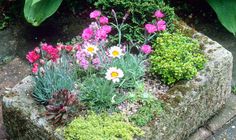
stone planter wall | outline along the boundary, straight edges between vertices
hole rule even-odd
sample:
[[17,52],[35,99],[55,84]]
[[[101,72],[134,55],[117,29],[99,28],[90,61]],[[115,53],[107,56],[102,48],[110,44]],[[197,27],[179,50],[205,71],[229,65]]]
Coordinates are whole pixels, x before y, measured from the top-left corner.
[[[186,138],[195,130],[205,122],[219,110],[223,107],[227,98],[231,91],[231,85],[233,58],[230,52],[225,49],[219,44],[213,41],[207,37],[187,27],[183,29],[185,31],[200,41],[203,50],[209,60],[206,64],[204,69],[200,71],[196,77],[189,81],[182,81],[178,83],[167,92],[171,96],[167,101],[166,112],[162,114],[153,126],[143,128],[146,132],[145,137],[139,139],[173,140],[181,140]],[[30,93],[33,91],[34,83],[31,76],[25,78],[22,82],[18,84],[13,88],[11,93],[3,97],[3,115],[4,121],[8,134],[14,139],[30,140],[35,139],[33,140],[63,139],[47,122],[43,116],[44,109],[42,106],[38,106],[35,101],[31,98]]]

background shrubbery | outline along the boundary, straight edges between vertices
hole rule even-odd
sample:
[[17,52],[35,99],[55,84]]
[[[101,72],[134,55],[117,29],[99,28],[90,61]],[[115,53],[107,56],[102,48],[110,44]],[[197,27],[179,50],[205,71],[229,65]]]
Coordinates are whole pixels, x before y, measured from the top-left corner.
[[181,34],[177,33],[169,34],[171,33],[165,33],[158,37],[157,39],[154,45],[153,44],[154,50],[150,58],[151,60],[151,71],[156,74],[161,75],[162,78],[165,83],[170,84],[174,83],[179,80],[190,79],[194,77],[197,73],[198,70],[202,69],[206,60],[204,56],[201,51],[199,43],[191,38],[185,36]]
[[118,19],[122,20],[123,16],[129,11],[130,15],[127,21],[126,20],[126,25],[124,29],[124,38],[128,41],[132,40],[136,42],[140,43],[144,41],[143,30],[144,24],[148,22],[152,21],[154,13],[157,9],[161,10],[165,15],[164,19],[167,23],[167,27],[168,31],[172,32],[174,29],[174,25],[173,23],[175,19],[175,16],[174,9],[165,4],[166,3],[162,0],[98,0],[95,4],[96,7],[102,9],[107,15],[111,15],[111,9],[114,9],[117,13],[117,15]]

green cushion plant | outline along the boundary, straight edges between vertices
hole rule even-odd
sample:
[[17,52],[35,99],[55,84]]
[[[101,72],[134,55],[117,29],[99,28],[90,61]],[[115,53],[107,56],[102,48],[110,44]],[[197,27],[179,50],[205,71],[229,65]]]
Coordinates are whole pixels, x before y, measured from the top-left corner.
[[202,69],[206,60],[205,56],[202,53],[199,43],[195,40],[189,37],[187,37],[179,33],[174,33],[172,34],[168,33],[164,33],[158,37],[154,45],[153,44],[154,50],[150,57],[151,67],[151,72],[152,72],[161,76],[164,82],[168,84],[172,84],[180,80],[187,80],[191,79],[196,75],[198,70]]
[[65,129],[65,139],[68,140],[117,140],[119,139],[132,140],[135,135],[140,136],[141,136],[145,133],[139,128],[134,126],[130,123],[125,120],[122,115],[117,113],[110,115],[106,114],[108,113],[103,113],[98,115],[92,112],[88,116],[84,117],[79,117],[72,121]]

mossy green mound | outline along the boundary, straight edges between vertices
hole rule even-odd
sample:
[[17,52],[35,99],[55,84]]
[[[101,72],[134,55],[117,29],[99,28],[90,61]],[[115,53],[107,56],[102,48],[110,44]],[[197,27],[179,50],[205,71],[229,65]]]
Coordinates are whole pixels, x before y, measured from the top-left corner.
[[94,113],[90,113],[89,115],[85,117],[81,117],[77,118],[74,120],[66,127],[65,132],[65,139],[68,140],[115,140],[117,139],[132,140],[135,135],[140,136],[141,136],[145,133],[139,128],[134,126],[125,120],[121,114],[115,114],[109,115],[105,113],[101,114],[98,115]]
[[187,37],[181,34],[177,33],[169,34],[171,33],[164,33],[158,37],[154,45],[153,44],[154,50],[150,58],[151,62],[151,71],[156,74],[161,75],[161,78],[162,76],[164,82],[168,84],[172,84],[179,80],[187,80],[191,79],[196,75],[198,70],[203,69],[206,59],[200,47],[199,43],[195,40],[189,37]]

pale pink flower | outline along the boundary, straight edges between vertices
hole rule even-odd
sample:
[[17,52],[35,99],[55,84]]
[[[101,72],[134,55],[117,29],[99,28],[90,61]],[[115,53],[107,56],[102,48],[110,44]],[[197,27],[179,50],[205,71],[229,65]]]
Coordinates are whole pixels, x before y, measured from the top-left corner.
[[97,56],[97,58],[95,58],[92,60],[92,64],[95,65],[99,65],[100,64],[100,60]]
[[111,32],[112,28],[112,27],[108,25],[105,25],[101,27],[102,31],[103,29],[107,34]]
[[152,49],[150,45],[144,45],[142,46],[141,47],[141,52],[143,52],[145,54],[150,54],[152,51]]
[[101,15],[101,12],[97,10],[94,10],[94,11],[90,13],[90,18],[95,18],[95,19]]
[[41,61],[39,61],[41,65],[44,65],[45,63],[46,62],[42,59],[39,60]]
[[157,22],[157,29],[158,31],[162,31],[166,30],[166,22],[163,20],[161,20]]
[[157,18],[161,18],[165,16],[160,10],[159,10],[155,11],[154,17],[155,16]]
[[32,71],[34,74],[38,72],[38,63],[34,63],[32,69]]
[[92,37],[93,33],[93,30],[91,28],[87,28],[83,30],[82,37],[84,40],[88,40]]
[[151,24],[146,24],[145,27],[146,31],[151,34],[151,33],[155,33],[157,31],[157,27],[155,25]]
[[86,59],[82,59],[79,64],[80,64],[80,65],[84,70],[88,69],[89,63]]
[[108,24],[108,22],[109,22],[107,17],[103,16],[102,17],[101,16],[99,20],[101,24]]
[[37,46],[34,50],[35,52],[39,54],[40,52],[40,48],[38,47]]

